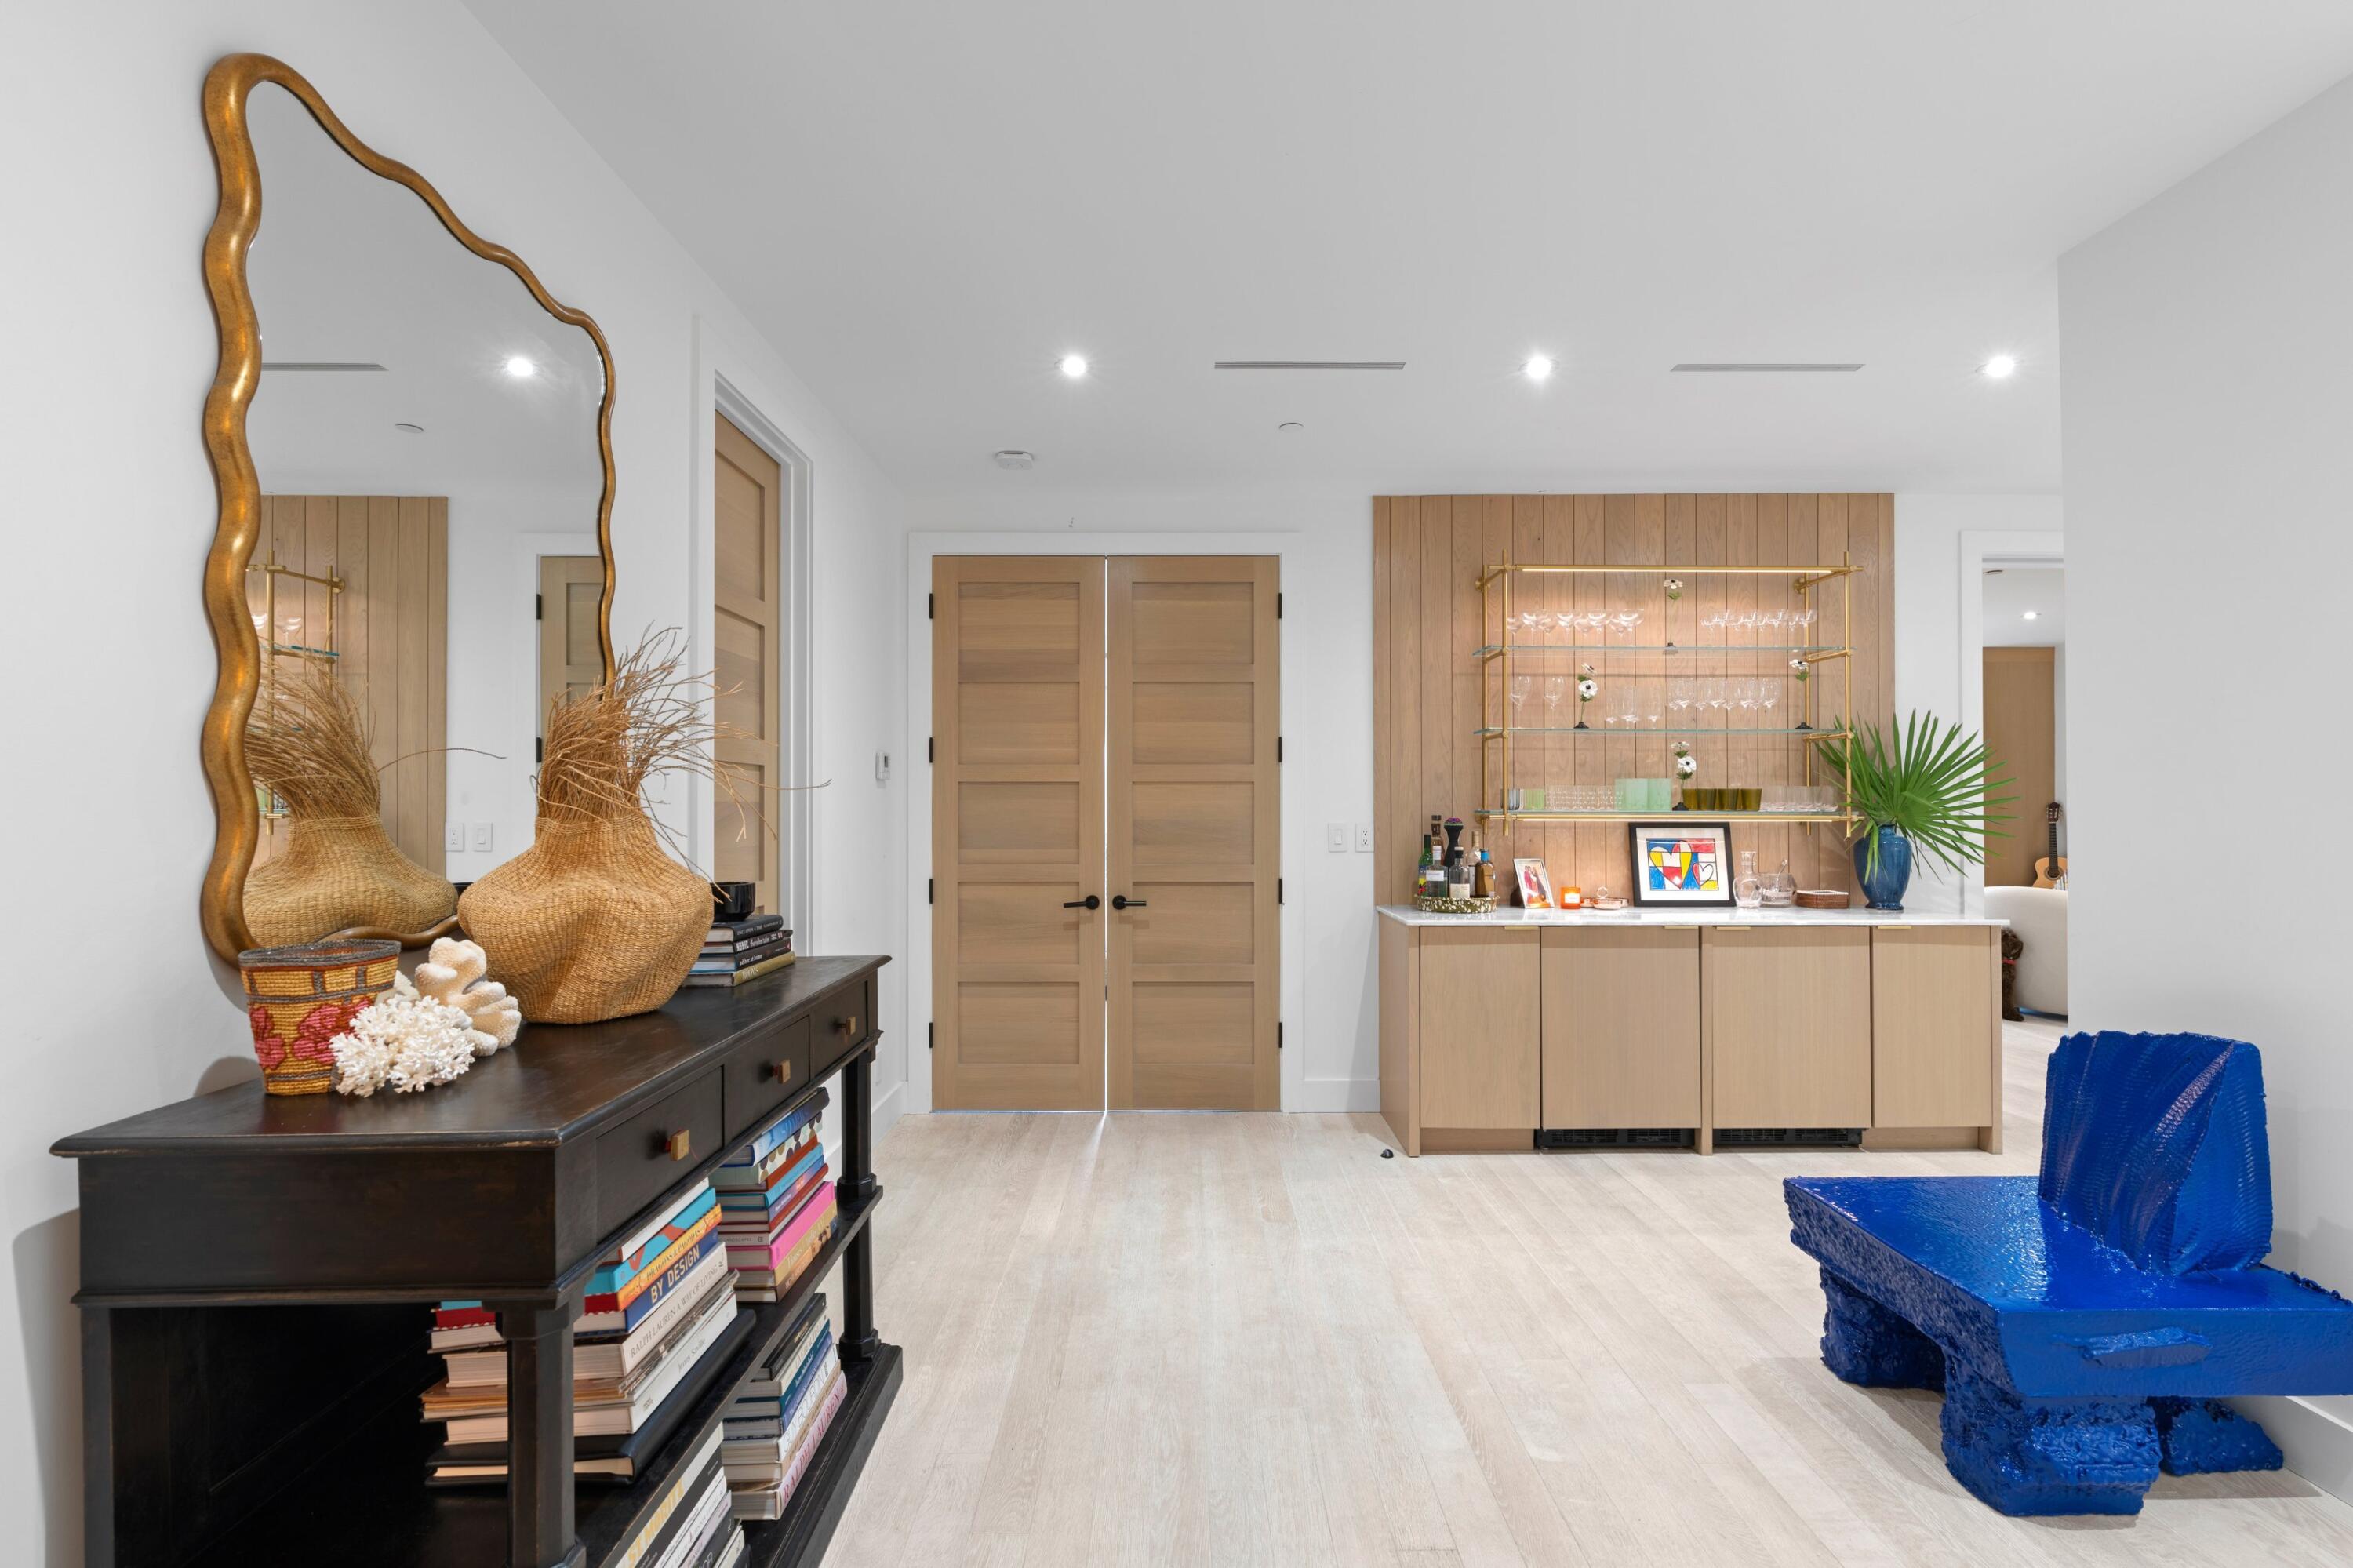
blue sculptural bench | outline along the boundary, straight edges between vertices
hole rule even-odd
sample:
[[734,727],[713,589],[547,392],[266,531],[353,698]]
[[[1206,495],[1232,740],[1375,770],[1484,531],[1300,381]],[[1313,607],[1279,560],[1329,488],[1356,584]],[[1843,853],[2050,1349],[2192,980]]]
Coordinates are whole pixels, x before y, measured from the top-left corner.
[[2254,1048],[2196,1036],[2077,1036],[2052,1060],[2042,1177],[1795,1178],[1784,1183],[1795,1243],[1819,1262],[1827,1307],[1822,1357],[1836,1374],[1858,1385],[1942,1390],[1944,1452],[1952,1473],[1982,1500],[2008,1514],[2136,1513],[2157,1474],[2278,1467],[2282,1456],[2260,1427],[2218,1402],[2222,1395],[2353,1393],[2353,1304],[2310,1282],[2253,1262],[2268,1246],[2271,1204]]

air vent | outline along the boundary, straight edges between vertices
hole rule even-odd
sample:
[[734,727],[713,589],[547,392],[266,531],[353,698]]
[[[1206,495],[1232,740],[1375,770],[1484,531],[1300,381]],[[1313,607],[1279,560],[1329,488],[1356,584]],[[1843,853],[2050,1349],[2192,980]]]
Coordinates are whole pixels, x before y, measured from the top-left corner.
[[381,364],[363,362],[276,362],[265,361],[261,368],[268,372],[385,372],[387,368]]
[[1865,366],[1861,363],[1738,362],[1716,363],[1679,363],[1670,368],[1674,373],[1841,373],[1858,372]]
[[1343,360],[1229,360],[1214,362],[1213,369],[1220,371],[1400,371],[1407,367],[1403,361]]

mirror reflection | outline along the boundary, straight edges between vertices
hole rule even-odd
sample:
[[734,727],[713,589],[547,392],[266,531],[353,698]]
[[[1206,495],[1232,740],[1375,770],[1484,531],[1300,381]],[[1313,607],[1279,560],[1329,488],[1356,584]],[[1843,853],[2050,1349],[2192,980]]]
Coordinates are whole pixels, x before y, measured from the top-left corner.
[[604,367],[589,334],[546,313],[512,270],[467,250],[416,194],[349,159],[291,94],[264,85],[248,103],[264,205],[247,269],[264,353],[247,431],[264,500],[246,592],[263,656],[247,751],[262,821],[243,910],[257,946],[306,942],[353,928],[417,937],[453,916],[457,889],[528,845],[533,821],[533,771],[543,717],[554,697],[601,677],[598,609],[605,584],[596,532],[603,476],[597,426]]

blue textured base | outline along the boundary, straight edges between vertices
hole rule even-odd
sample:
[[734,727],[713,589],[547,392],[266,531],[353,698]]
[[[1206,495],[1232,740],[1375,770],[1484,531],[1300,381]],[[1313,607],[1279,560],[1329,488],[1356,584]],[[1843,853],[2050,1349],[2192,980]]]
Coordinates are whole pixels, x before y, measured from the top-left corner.
[[2154,1414],[2146,1400],[2024,1401],[1960,1367],[1950,1366],[1942,1422],[1944,1453],[1952,1474],[1980,1499],[2007,1515],[2136,1514],[2160,1466],[2160,1446]]
[[1824,1362],[1843,1381],[1862,1386],[1944,1390],[1946,1383],[1945,1354],[1922,1332],[1824,1267],[1820,1272],[1826,1302],[1825,1331],[1820,1345]]
[[2258,1424],[2217,1401],[2158,1398],[2151,1401],[2162,1449],[2162,1467],[2167,1473],[2180,1476],[2217,1472],[2283,1468],[2283,1453]]

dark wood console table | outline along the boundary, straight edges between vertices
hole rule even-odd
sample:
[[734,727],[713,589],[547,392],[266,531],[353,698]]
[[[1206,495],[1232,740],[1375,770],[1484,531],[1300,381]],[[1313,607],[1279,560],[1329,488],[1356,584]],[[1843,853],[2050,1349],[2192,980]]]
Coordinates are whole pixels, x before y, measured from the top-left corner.
[[[59,1140],[52,1151],[79,1161],[87,1541],[91,1568],[335,1563],[338,1568],[596,1568],[608,1563],[670,1489],[693,1443],[720,1419],[759,1341],[842,1261],[840,1352],[849,1392],[781,1520],[746,1524],[750,1565],[815,1563],[839,1518],[900,1382],[901,1353],[874,1330],[871,1219],[882,1193],[871,1171],[875,980],[884,957],[809,959],[739,989],[684,991],[658,1012],[586,1027],[526,1026],[518,1043],[453,1084],[414,1096],[267,1097],[257,1083],[185,1101]],[[612,1244],[672,1205],[769,1119],[838,1074],[844,1135],[836,1160],[840,1225],[827,1252],[725,1362],[695,1369],[701,1399],[633,1486],[575,1488],[572,1471],[572,1336],[587,1277]],[[510,1348],[511,1480],[505,1490],[429,1490],[417,1396],[433,1376],[426,1303],[480,1298],[497,1308]]]

